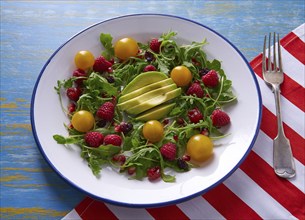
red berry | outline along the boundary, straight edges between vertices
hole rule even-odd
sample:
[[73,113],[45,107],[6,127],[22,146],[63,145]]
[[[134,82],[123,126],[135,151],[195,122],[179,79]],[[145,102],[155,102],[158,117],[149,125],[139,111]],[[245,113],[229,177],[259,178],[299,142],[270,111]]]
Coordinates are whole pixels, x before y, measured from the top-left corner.
[[78,79],[76,79],[75,83],[77,83],[75,84],[79,86],[83,85],[83,81],[86,80],[87,76],[85,71],[81,69],[76,69],[73,73],[72,75],[75,77],[82,77]]
[[218,127],[222,127],[229,124],[230,123],[230,119],[229,115],[225,112],[219,109],[215,109],[212,113],[210,117],[212,121],[213,125],[213,126]]
[[114,134],[108,134],[110,135],[106,135],[104,139],[104,144],[106,145],[110,144],[116,146],[121,146],[122,142],[122,138],[118,135]]
[[127,171],[129,175],[133,175],[136,171],[136,167],[134,166],[130,166],[132,167],[128,167]]
[[97,111],[96,115],[100,118],[107,121],[112,121],[112,120],[114,116],[115,107],[113,103],[111,102],[105,102]]
[[185,122],[183,118],[179,118],[176,120],[177,122],[180,126],[184,126],[185,124]]
[[209,136],[209,130],[207,128],[203,128],[200,133],[203,135],[208,136]]
[[112,159],[117,162],[122,163],[120,164],[124,164],[126,160],[126,156],[122,154],[116,154],[118,155],[114,155]]
[[114,131],[119,133],[120,131],[121,133],[121,129],[120,125],[115,124],[114,127]]
[[74,112],[76,110],[76,106],[75,103],[71,102],[72,103],[69,103],[68,107],[68,111],[70,114]]
[[191,122],[193,123],[197,123],[201,120],[203,119],[203,115],[202,114],[199,110],[198,108],[194,108],[194,109],[188,111],[188,116]]
[[151,40],[150,43],[150,48],[153,52],[158,53],[159,53],[160,49],[161,43],[157,38],[155,38]]
[[82,92],[80,88],[76,87],[70,87],[72,88],[68,88],[66,92],[67,96],[70,100],[75,101],[75,102],[78,101],[79,97],[80,97]]
[[184,161],[190,161],[190,159],[191,159],[189,155],[183,155],[182,158]]
[[115,105],[117,100],[116,96],[112,96],[112,98],[111,102]]
[[200,66],[200,62],[197,61],[196,58],[192,58],[191,60],[192,60],[193,65],[198,66]]
[[194,83],[188,88],[188,89],[186,93],[188,95],[195,95],[199,98],[203,98],[204,94],[204,92],[201,86],[200,87],[200,83],[196,83],[198,82]]
[[173,138],[176,142],[177,142],[179,138],[178,135],[174,135]]
[[108,71],[108,70],[112,65],[112,63],[107,60],[102,56],[101,56],[97,58],[96,57],[95,62],[93,66],[93,70],[96,72],[99,72]]
[[154,71],[156,70],[155,66],[151,65],[148,65],[144,67],[143,72]]
[[156,179],[160,178],[161,174],[161,172],[160,167],[156,166],[157,167],[152,167],[147,170],[147,176],[150,181],[156,180]]
[[176,156],[176,145],[173,143],[169,142],[167,143],[162,145],[162,148],[161,146],[160,151],[162,155],[165,159],[172,160],[174,160]]
[[94,131],[86,133],[84,138],[86,143],[91,147],[99,147],[103,142],[104,138],[102,134],[99,132]]
[[219,78],[217,72],[214,70],[210,70],[208,73],[202,76],[202,80],[205,86],[212,88],[217,86],[219,82]]
[[162,123],[164,124],[164,126],[168,124],[169,124],[170,120],[168,119],[164,119]]

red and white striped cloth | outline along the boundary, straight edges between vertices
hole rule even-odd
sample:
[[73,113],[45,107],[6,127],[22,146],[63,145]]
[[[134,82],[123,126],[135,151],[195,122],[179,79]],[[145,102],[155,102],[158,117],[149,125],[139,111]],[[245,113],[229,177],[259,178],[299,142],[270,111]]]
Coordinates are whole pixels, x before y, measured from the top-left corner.
[[276,127],[275,104],[273,94],[262,79],[262,53],[253,59],[250,63],[257,76],[263,97],[263,107],[262,122],[258,137],[252,151],[242,164],[227,180],[203,195],[182,203],[158,208],[128,208],[107,204],[87,197],[82,201],[69,213],[62,219],[81,219],[85,220],[110,219],[165,219],[170,220],[175,219],[305,219],[305,131],[304,126],[305,116],[305,37],[305,23],[281,39],[283,64],[285,75],[284,83],[281,88],[281,98],[284,127],[287,136],[290,140],[296,165],[296,177],[288,180],[277,177],[273,171],[272,162],[272,141],[276,134]]

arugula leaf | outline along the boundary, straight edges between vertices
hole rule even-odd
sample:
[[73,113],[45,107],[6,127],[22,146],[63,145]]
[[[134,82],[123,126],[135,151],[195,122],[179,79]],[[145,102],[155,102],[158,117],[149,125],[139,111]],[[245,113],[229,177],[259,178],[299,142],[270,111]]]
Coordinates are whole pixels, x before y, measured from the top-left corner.
[[85,148],[86,148],[91,151],[96,153],[102,158],[110,158],[116,154],[117,154],[121,151],[120,147],[109,144],[107,145],[102,145],[97,148],[94,148],[85,146]]
[[162,180],[165,182],[175,182],[176,178],[173,176],[166,174],[162,172],[161,175]]
[[[88,79],[84,81],[85,88],[85,92],[84,93],[79,99],[77,102],[77,111],[83,109],[88,110],[94,113],[95,113],[100,106],[105,102],[112,99],[112,96],[114,96],[118,94],[117,88],[108,83],[106,79],[97,73],[93,72],[92,72],[88,78]],[[102,96],[103,94],[104,98]]]
[[70,144],[74,144],[78,143],[82,141],[82,135],[78,135],[65,137],[61,135],[53,135],[53,139],[59,144],[65,144],[63,145]]
[[159,40],[161,41],[165,41],[169,40],[178,34],[177,33],[177,32],[170,31],[166,33],[164,33],[162,34]]
[[78,78],[76,77],[72,77],[66,80],[61,80],[63,81],[59,80],[57,82],[57,86],[54,87],[55,91],[56,89],[57,94],[61,95],[60,94],[61,89],[65,89],[69,88],[73,86],[73,82]]
[[108,83],[106,79],[97,73],[93,72],[85,82],[86,88],[87,90],[97,92],[100,94],[102,93],[106,93],[109,96],[117,95],[117,88]]
[[103,45],[105,49],[102,53],[103,56],[108,60],[110,60],[113,56],[114,58],[114,49],[112,45],[112,41],[113,39],[111,35],[110,34],[102,33],[100,35],[100,41],[102,45]]
[[220,61],[219,61],[215,59],[211,62],[212,61],[207,61],[207,68],[212,69],[216,71],[219,71],[221,69],[221,65]]
[[88,165],[91,169],[93,174],[97,177],[99,177],[101,169],[101,166],[105,164],[109,164],[109,160],[97,157],[98,156],[93,155],[87,159]]

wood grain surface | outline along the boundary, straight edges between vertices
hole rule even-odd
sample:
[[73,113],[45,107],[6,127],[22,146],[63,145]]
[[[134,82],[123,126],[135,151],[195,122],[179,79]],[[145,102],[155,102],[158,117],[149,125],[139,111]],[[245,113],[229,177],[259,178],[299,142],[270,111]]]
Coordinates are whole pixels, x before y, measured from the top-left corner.
[[60,219],[86,196],[68,184],[57,175],[44,160],[37,147],[31,131],[30,118],[30,108],[32,92],[37,78],[44,64],[54,51],[69,38],[83,29],[93,24],[110,18],[128,14],[141,13],[156,13],[169,14],[184,17],[201,23],[217,31],[230,41],[245,55],[246,59],[250,61],[261,52],[264,34],[275,31],[283,36],[304,22],[304,0],[298,0],[285,1],[281,0],[222,1],[205,1],[201,0],[177,1],[142,1],[116,0],[114,1],[1,1],[1,92],[0,96],[1,126],[1,152],[0,156],[1,176],[1,219]]

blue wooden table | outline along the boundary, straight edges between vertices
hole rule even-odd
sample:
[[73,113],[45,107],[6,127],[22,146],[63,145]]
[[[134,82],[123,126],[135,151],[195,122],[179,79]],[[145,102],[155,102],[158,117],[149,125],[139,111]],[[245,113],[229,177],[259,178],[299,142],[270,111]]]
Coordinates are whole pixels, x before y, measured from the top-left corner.
[[1,152],[0,156],[1,176],[1,219],[59,219],[66,215],[71,209],[83,199],[85,195],[69,185],[56,174],[43,159],[37,147],[32,134],[30,122],[30,106],[33,87],[43,65],[56,49],[70,37],[88,26],[103,20],[122,15],[138,13],[159,13],[175,15],[194,20],[208,26],[221,34],[234,44],[245,56],[249,62],[262,51],[263,36],[270,31],[276,31],[283,36],[304,22],[304,0],[298,0],[285,1],[281,0],[219,1],[190,0],[186,1],[169,1],[113,0],[111,1],[1,1],[1,93],[0,97],[1,123]]

